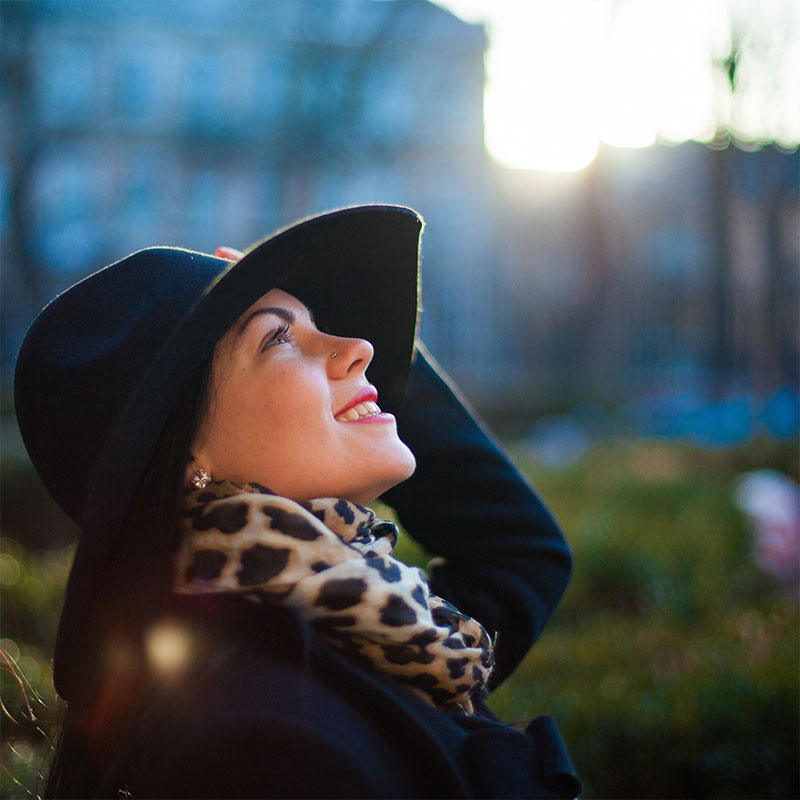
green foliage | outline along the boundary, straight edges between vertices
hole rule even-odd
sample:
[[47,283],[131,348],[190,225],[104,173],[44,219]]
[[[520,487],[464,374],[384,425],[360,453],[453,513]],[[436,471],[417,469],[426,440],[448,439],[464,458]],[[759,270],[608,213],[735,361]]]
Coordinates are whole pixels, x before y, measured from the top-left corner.
[[[520,456],[518,461],[562,524],[575,554],[574,578],[550,626],[520,668],[493,696],[492,705],[501,718],[513,723],[547,712],[555,717],[585,784],[584,798],[682,797],[783,798],[798,797],[798,613],[796,595],[772,583],[754,564],[747,521],[732,504],[732,481],[746,469],[773,466],[797,477],[797,455],[793,448],[757,443],[740,451],[712,452],[674,444],[643,443],[596,448],[570,469],[546,470]],[[0,584],[3,590],[1,646],[13,661],[0,664],[0,688],[7,715],[4,723],[0,797],[25,798],[42,790],[37,774],[45,767],[58,710],[49,663],[71,549],[29,550],[7,537],[0,548]],[[423,567],[428,556],[405,534],[397,547],[400,558]],[[378,515],[391,515],[385,507],[377,508]]]
[[0,798],[28,798],[41,793],[59,713],[59,701],[52,685],[51,655],[67,575],[72,557],[72,548],[29,552],[13,539],[4,536],[0,541],[0,586],[2,590],[2,638],[0,642],[0,694],[3,704],[2,747],[1,756],[3,767],[0,777]]
[[511,679],[495,693],[492,703],[497,714],[509,721],[551,712],[559,725],[586,787],[582,797],[798,797],[798,611],[795,595],[771,583],[754,565],[747,522],[732,504],[732,483],[747,457],[703,452],[675,445],[642,444],[599,448],[569,470],[549,471],[519,460],[563,525],[575,554],[574,578],[548,630]]

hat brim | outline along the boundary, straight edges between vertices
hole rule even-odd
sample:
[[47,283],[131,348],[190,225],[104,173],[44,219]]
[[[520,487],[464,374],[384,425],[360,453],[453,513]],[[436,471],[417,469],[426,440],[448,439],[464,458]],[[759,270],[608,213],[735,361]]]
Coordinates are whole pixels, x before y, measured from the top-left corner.
[[82,614],[92,597],[107,556],[171,410],[192,375],[223,334],[250,305],[272,288],[280,288],[297,297],[314,312],[317,326],[333,334],[366,338],[375,346],[375,355],[366,375],[378,390],[382,409],[395,411],[402,400],[413,350],[417,321],[419,245],[423,222],[417,212],[401,206],[372,205],[345,208],[310,217],[274,233],[249,249],[238,263],[220,260],[220,270],[166,337],[157,358],[153,359],[116,423],[99,460],[95,463],[86,497],[80,537],[69,581],[59,630],[54,679],[60,694],[68,698],[71,682],[58,650],[76,648],[75,637],[85,624]]

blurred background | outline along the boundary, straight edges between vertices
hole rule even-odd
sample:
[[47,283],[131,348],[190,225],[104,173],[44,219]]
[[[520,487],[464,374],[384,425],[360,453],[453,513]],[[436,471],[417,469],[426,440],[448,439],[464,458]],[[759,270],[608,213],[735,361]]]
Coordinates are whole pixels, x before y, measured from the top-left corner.
[[[506,721],[554,713],[585,782],[585,797],[798,797],[798,375],[800,340],[800,5],[792,0],[170,0],[2,0],[0,110],[2,542],[0,576],[2,591],[3,797],[36,796],[58,710],[48,665],[75,531],[49,500],[27,460],[13,417],[12,378],[16,352],[27,327],[43,304],[79,278],[142,247],[161,243],[209,251],[222,244],[243,247],[303,215],[352,203],[407,203],[424,215],[422,337],[492,425],[560,519],[577,557],[573,582],[547,633],[493,703]],[[426,557],[406,538],[404,555],[422,565]]]

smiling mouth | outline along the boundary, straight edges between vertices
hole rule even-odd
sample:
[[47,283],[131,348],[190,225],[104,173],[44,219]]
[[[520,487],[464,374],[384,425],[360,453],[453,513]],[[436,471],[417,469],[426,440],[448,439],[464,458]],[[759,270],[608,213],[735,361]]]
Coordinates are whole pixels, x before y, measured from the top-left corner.
[[355,421],[363,418],[377,416],[382,413],[377,403],[370,401],[366,401],[356,405],[341,413],[334,417],[336,421],[345,422]]

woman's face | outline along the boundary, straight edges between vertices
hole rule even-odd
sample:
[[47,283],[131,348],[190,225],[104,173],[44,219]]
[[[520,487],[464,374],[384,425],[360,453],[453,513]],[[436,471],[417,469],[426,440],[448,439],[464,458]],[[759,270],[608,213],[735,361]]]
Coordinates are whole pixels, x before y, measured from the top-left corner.
[[193,464],[204,468],[215,479],[225,479],[241,484],[255,480],[277,493],[298,501],[321,497],[338,497],[364,504],[412,474],[416,465],[412,453],[398,438],[394,416],[379,411],[377,394],[364,375],[373,355],[373,347],[367,340],[338,337],[318,331],[306,307],[294,296],[275,288],[255,302],[219,341],[214,352],[206,413],[192,448]]

